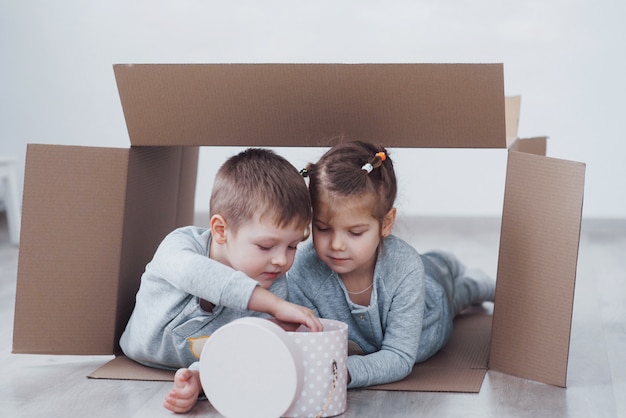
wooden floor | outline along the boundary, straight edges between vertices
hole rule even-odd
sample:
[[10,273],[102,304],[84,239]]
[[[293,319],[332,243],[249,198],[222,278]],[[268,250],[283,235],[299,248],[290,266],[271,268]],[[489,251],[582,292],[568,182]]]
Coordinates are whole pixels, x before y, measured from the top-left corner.
[[[342,417],[549,417],[626,417],[626,221],[590,221],[583,222],[574,309],[568,372],[568,389],[563,389],[522,379],[489,370],[479,394],[396,392],[353,390],[348,394],[348,409]],[[11,354],[13,318],[18,249],[9,243],[4,215],[0,212],[0,417],[162,417],[173,416],[160,405],[171,383],[100,380],[86,379],[86,375],[110,359],[106,357],[91,357],[28,355]],[[421,251],[433,248],[444,248],[457,253],[461,258],[496,274],[499,238],[499,220],[426,219],[411,222],[412,227],[406,236]],[[204,400],[188,416],[216,417],[220,415]],[[406,226],[401,219],[397,230]]]

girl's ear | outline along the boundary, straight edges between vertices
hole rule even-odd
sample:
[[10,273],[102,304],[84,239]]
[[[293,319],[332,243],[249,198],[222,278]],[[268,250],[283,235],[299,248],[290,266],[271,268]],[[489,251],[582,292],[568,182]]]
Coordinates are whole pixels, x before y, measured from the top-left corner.
[[394,225],[395,220],[396,216],[396,208],[391,208],[387,213],[383,219],[382,226],[381,236],[384,238],[391,234],[393,225]]
[[216,214],[211,217],[210,222],[211,236],[214,241],[219,244],[224,244],[226,241],[226,234],[225,236],[227,226],[227,222],[222,215]]

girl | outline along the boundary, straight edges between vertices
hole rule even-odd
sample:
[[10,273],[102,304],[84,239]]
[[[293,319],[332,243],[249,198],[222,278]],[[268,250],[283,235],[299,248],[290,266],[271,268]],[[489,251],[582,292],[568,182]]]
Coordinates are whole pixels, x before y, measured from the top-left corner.
[[299,248],[292,268],[288,273],[289,300],[310,308],[321,317],[340,320],[348,324],[350,340],[357,344],[365,355],[352,355],[348,357],[349,389],[401,380],[410,373],[414,364],[426,360],[444,346],[450,335],[454,316],[470,305],[494,300],[495,281],[479,270],[466,269],[451,253],[437,252],[420,255],[407,243],[391,234],[396,215],[395,202],[397,186],[393,165],[387,150],[377,145],[356,141],[337,145],[324,154],[317,164],[311,164],[302,172],[310,178],[309,187],[313,208],[312,241]]

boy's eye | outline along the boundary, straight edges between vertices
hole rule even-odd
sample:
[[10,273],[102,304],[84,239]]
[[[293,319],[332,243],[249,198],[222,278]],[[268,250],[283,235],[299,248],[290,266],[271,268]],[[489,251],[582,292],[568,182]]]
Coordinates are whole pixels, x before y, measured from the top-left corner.
[[350,234],[354,236],[358,236],[357,237],[362,235],[364,233],[362,232],[355,232],[351,231]]
[[317,225],[315,227],[318,231],[323,232],[327,231],[330,229],[327,227],[325,227]]
[[263,251],[267,251],[271,250],[272,247],[269,247],[265,246],[258,244],[260,245],[257,245],[259,249]]

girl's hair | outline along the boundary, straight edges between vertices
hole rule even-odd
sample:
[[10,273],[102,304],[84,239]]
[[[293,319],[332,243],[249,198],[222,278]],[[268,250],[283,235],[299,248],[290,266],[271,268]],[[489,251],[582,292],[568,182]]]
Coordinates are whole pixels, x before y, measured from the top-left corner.
[[[389,157],[389,152],[381,145],[360,141],[349,141],[334,146],[324,154],[316,164],[308,164],[306,172],[310,178],[309,187],[313,209],[317,210],[322,199],[336,197],[353,197],[358,198],[372,195],[373,199],[372,215],[382,223],[383,218],[393,207],[397,192],[397,183],[392,161]],[[371,163],[371,167],[366,166]]]
[[294,223],[308,229],[311,219],[311,203],[306,183],[296,168],[284,158],[267,149],[249,148],[230,158],[221,166],[216,175],[210,200],[210,215],[221,214],[235,232],[243,224],[257,216],[261,219],[269,215],[275,225],[281,228]]

